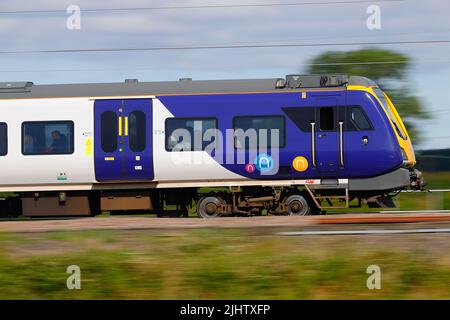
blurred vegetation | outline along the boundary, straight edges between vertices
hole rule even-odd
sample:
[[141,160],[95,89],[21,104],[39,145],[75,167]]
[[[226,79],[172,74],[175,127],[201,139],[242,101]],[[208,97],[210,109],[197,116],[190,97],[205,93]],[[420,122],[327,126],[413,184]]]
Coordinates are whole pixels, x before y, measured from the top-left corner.
[[[284,237],[274,235],[275,230],[260,234],[256,231],[238,229],[197,229],[173,232],[139,231],[129,232],[109,231],[87,232],[65,232],[27,235],[0,234],[0,299],[312,299],[391,299],[450,298],[450,254],[448,236],[431,238],[423,235],[357,237]],[[382,272],[382,290],[370,290],[366,289],[367,267],[373,264],[379,265]],[[66,286],[67,276],[66,267],[75,264],[81,267],[81,290],[68,290]]]
[[[422,171],[426,172],[443,172],[445,176],[445,172],[450,172],[450,149],[439,149],[437,150],[423,150],[416,152],[417,168]],[[450,187],[450,179],[447,179],[447,186]],[[439,175],[434,175],[433,178],[439,179]]]
[[446,171],[448,172],[423,172],[423,175],[427,184],[426,187],[428,189],[445,189],[450,188],[450,171]]
[[375,81],[388,95],[396,107],[406,126],[413,142],[417,143],[420,138],[420,133],[415,123],[410,120],[427,119],[430,117],[428,112],[424,108],[423,103],[420,98],[412,93],[412,84],[407,76],[411,63],[409,57],[393,51],[382,49],[362,49],[348,52],[330,51],[313,58],[307,72],[311,74],[334,73],[365,76]]
[[[434,193],[425,192],[423,193],[401,193],[394,199],[398,210],[450,210],[450,192],[432,192]],[[426,189],[450,189],[450,172],[424,172],[423,175],[427,184]]]

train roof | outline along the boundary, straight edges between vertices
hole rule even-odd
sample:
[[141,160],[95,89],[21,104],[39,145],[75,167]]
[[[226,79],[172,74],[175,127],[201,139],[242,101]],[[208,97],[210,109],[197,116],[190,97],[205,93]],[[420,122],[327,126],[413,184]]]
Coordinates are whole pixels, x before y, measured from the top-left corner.
[[153,82],[140,82],[135,79],[129,79],[121,83],[99,83],[77,84],[35,85],[31,82],[6,82],[0,83],[0,99],[26,99],[49,98],[80,97],[102,97],[164,95],[222,93],[272,92],[277,91],[296,91],[306,89],[334,90],[338,89],[343,90],[349,85],[371,86],[376,85],[373,81],[367,78],[358,76],[332,75],[289,75],[284,78],[237,80],[208,80],[194,81],[190,79],[181,79],[177,81]]

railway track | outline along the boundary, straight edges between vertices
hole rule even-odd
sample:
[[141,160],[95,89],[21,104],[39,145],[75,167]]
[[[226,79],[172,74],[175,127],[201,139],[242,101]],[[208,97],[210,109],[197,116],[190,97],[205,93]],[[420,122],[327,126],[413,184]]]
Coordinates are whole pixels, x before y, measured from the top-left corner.
[[345,228],[349,226],[353,228],[362,225],[368,226],[381,225],[412,225],[418,223],[438,224],[450,223],[450,210],[442,211],[423,211],[411,213],[360,213],[332,214],[324,216],[272,216],[250,217],[229,217],[209,219],[187,218],[159,218],[152,216],[130,217],[123,216],[111,217],[55,218],[21,219],[9,220],[5,219],[0,222],[0,231],[26,233],[35,232],[102,230],[168,230],[200,228],[279,228],[293,230],[300,228]]
[[353,230],[354,229],[346,230],[322,230],[300,231],[280,232],[276,235],[287,236],[316,236],[325,235],[329,236],[346,235],[375,235],[398,234],[425,234],[446,233],[450,233],[450,228],[444,228],[435,227],[431,228],[417,228],[395,229],[375,229]]

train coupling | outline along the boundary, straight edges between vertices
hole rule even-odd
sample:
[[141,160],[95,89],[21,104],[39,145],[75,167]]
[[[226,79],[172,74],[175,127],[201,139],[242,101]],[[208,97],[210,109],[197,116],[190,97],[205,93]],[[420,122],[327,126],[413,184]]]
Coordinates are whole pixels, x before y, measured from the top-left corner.
[[410,188],[416,190],[424,190],[426,185],[426,183],[423,177],[422,172],[416,169],[414,169],[410,171]]

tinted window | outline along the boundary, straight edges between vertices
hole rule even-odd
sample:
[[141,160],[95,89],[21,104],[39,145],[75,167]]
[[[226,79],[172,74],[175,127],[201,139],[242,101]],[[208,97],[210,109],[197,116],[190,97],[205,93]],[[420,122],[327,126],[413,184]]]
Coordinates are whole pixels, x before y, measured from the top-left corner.
[[0,123],[0,156],[5,156],[7,153],[7,124],[5,123]]
[[[241,149],[268,148],[282,148],[285,144],[285,118],[282,116],[244,116],[234,118],[235,142],[235,148]],[[275,140],[274,145],[272,145],[272,135],[278,134],[278,140],[274,135],[273,139]]]
[[312,128],[310,123],[315,122],[315,116],[314,114],[315,108],[311,107],[290,107],[288,108],[283,108],[283,110],[286,114],[295,124],[301,131],[306,132],[311,132]]
[[130,149],[134,152],[141,152],[145,150],[146,146],[146,114],[142,111],[132,111],[129,116],[129,143]]
[[74,125],[72,121],[41,121],[37,122],[24,122],[22,125],[22,153],[25,155],[62,154],[70,154],[74,152]]
[[334,108],[330,107],[323,107],[325,108],[320,108],[320,130],[325,131],[335,130],[334,129]]
[[101,144],[102,150],[106,153],[114,152],[117,148],[118,140],[117,136],[118,132],[118,121],[116,113],[112,111],[106,111],[101,114]]
[[370,130],[372,127],[365,113],[361,107],[351,107],[350,110],[350,117],[351,121],[355,124],[358,129],[363,130]]
[[[213,142],[214,138],[209,139],[211,133],[216,132],[211,130],[217,129],[217,120],[209,118],[190,119],[182,118],[167,118],[165,125],[166,149],[168,151],[199,151],[203,150]],[[208,131],[207,135],[204,134]]]
[[407,139],[406,135],[403,131],[400,126],[397,122],[389,107],[389,105],[384,94],[380,89],[376,88],[373,89],[373,90],[378,98],[379,98],[385,111],[386,111],[396,130],[400,137],[405,140]]

